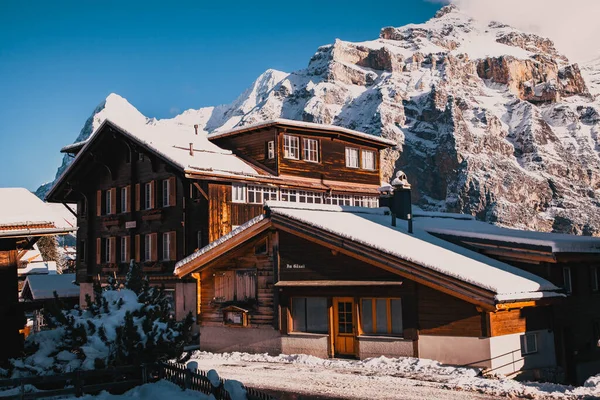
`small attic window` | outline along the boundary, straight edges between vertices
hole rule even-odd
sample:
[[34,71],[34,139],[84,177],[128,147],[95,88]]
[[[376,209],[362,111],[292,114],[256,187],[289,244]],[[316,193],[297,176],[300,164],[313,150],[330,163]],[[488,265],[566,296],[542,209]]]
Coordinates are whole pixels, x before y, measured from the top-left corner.
[[255,254],[258,255],[263,255],[268,254],[268,250],[267,241],[266,239],[264,240],[255,246]]
[[144,161],[144,155],[141,151],[139,154],[138,152],[138,161]]

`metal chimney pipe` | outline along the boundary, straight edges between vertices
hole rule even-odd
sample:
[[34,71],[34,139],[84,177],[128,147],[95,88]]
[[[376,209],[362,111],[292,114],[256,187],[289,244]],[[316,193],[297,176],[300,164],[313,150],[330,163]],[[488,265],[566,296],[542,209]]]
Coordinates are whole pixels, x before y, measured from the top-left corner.
[[195,124],[194,127],[195,131],[195,135],[198,135],[198,124]]
[[396,215],[395,213],[391,213],[391,221],[392,221],[391,223],[393,227],[396,227]]
[[407,214],[408,228],[408,233],[412,234],[413,232],[413,223],[412,214]]
[[194,154],[193,143],[189,143],[189,152],[192,157]]

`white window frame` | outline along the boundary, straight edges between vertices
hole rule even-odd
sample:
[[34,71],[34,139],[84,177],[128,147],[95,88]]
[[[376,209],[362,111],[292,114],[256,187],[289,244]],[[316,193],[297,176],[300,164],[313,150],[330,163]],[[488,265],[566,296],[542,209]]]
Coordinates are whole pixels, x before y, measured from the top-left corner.
[[256,204],[264,204],[265,201],[278,201],[279,197],[278,189],[274,187],[254,185],[247,185],[247,193],[246,195],[247,203]]
[[129,261],[127,256],[128,251],[127,246],[127,236],[121,236],[120,241],[120,260],[123,264]]
[[[374,171],[376,168],[375,156],[375,152],[371,150],[363,150],[365,149],[361,150],[361,168],[367,170]],[[366,160],[369,160],[371,165],[367,165]],[[366,155],[370,155],[367,158]]]
[[152,186],[153,186],[151,182],[146,182],[144,188],[144,209],[147,210],[152,209],[152,199],[154,195]]
[[170,255],[171,233],[169,232],[164,232],[162,236],[162,255],[163,261],[170,261]]
[[570,294],[573,292],[572,289],[572,276],[570,267],[563,267],[563,287],[568,294]]
[[319,142],[317,139],[303,138],[303,144],[302,142],[303,150],[303,161],[318,163],[319,161]]
[[232,202],[239,203],[246,203],[247,196],[246,193],[246,184],[234,183],[232,185]]
[[270,159],[274,159],[275,157],[275,141],[268,141],[267,146],[267,158]]
[[297,202],[298,200],[298,191],[294,189],[281,189],[280,192],[280,199],[281,201],[290,202]]
[[300,152],[300,145],[298,136],[288,135],[284,135],[284,158],[288,159],[299,160]]
[[121,191],[121,213],[126,213],[130,211],[127,206],[128,202],[128,197],[129,195],[127,186],[121,188],[120,193]]
[[166,179],[162,180],[162,206],[164,207],[168,207],[172,205],[169,203],[170,197],[170,183],[169,179]]
[[[537,333],[525,333],[522,337],[521,349],[521,353],[523,356],[537,353],[538,351],[538,346]],[[530,338],[533,337],[534,339],[533,344],[534,342],[533,348],[529,348],[528,338]]]
[[352,206],[354,202],[354,200],[353,196],[347,195],[337,194],[333,194],[324,198],[324,204]]
[[108,215],[112,214],[112,202],[111,191],[110,189],[105,191],[105,211],[106,215]]
[[345,150],[346,167],[349,168],[359,168],[359,150],[358,148],[350,147],[346,147]]
[[147,233],[144,237],[144,261],[148,262],[153,260],[152,259],[152,235]]

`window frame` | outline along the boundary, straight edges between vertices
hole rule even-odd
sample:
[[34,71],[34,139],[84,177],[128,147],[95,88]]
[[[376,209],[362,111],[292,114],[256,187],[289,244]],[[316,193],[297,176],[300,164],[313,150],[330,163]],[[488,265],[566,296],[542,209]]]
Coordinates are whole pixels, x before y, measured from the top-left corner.
[[151,262],[155,260],[152,260],[152,234],[145,234],[144,237],[144,262]]
[[270,160],[274,159],[275,157],[275,141],[268,141],[267,144],[267,159]]
[[144,188],[144,210],[149,210],[154,208],[152,202],[153,204],[152,198],[153,200],[154,194],[153,186],[152,181],[150,182],[145,183]]
[[[284,158],[292,160],[300,160],[300,143],[299,136],[283,134],[284,148]],[[295,157],[294,154],[294,147],[295,149]],[[292,145],[295,143],[295,146]]]
[[[320,163],[319,144],[319,140],[310,138],[302,137],[302,148],[303,160],[307,162]],[[314,144],[314,149],[311,148],[311,144]],[[313,160],[312,155],[315,155]]]
[[[291,329],[288,330],[291,332],[309,334],[329,334],[330,317],[328,309],[329,309],[329,299],[324,296],[295,296],[290,298],[289,308],[290,310],[290,320],[288,325]],[[313,299],[318,299],[325,300],[325,317],[327,321],[327,330],[322,331],[318,331],[310,330],[308,320],[309,318],[307,310],[308,310],[308,298]],[[304,322],[305,330],[298,330],[295,325],[294,320],[295,311],[294,300],[304,300]]]
[[[400,297],[362,297],[359,299],[360,323],[360,330],[361,334],[368,335],[391,336],[403,337],[404,333],[404,327],[403,320],[404,314],[402,298]],[[386,322],[387,327],[386,332],[377,332],[377,300],[385,300]],[[367,300],[371,302],[371,318],[372,332],[366,332],[364,328],[364,306],[363,302]],[[392,307],[392,301],[400,301],[400,320],[399,324],[402,332],[393,332],[394,326]]]
[[[367,149],[361,149],[361,154],[360,161],[361,169],[367,170],[370,171],[374,171],[376,170],[376,166],[375,151]],[[371,155],[372,168],[365,166],[365,154],[368,154],[367,153]]]
[[106,264],[110,264],[114,262],[114,260],[111,260],[112,251],[110,238],[104,238],[104,256],[105,262]]
[[171,261],[170,247],[171,245],[171,232],[163,232],[162,237],[162,261]]
[[111,215],[112,213],[112,194],[110,189],[109,189],[105,191],[105,215]]
[[[345,164],[347,168],[358,169],[359,169],[360,165],[360,152],[358,147],[354,147],[346,146],[345,149]],[[355,152],[356,156],[356,165],[350,165],[350,161],[353,159],[349,156],[351,152]]]
[[[278,188],[274,187],[257,185],[246,185],[246,202],[250,204],[264,204],[265,201],[277,201],[279,198],[279,192]],[[258,201],[259,194],[261,199],[262,200]],[[267,200],[267,194],[269,198]]]
[[129,261],[127,260],[129,251],[127,244],[128,240],[128,236],[121,236],[120,239],[120,262],[122,263],[126,263]]
[[[538,353],[539,352],[538,339],[538,334],[536,333],[527,333],[527,332],[521,336],[522,340],[521,341],[521,356],[525,356]],[[534,349],[530,349],[529,347],[528,338],[530,338],[533,337],[534,339]]]
[[129,208],[127,207],[128,203],[128,201],[129,191],[128,186],[125,186],[120,188],[121,204],[120,203],[121,209],[121,213],[125,213],[130,212]]
[[170,201],[170,189],[171,191],[170,184],[170,180],[168,179],[163,179],[162,182],[162,207],[167,207],[171,206]]
[[246,203],[247,201],[247,185],[239,183],[232,183],[232,202],[237,203]]

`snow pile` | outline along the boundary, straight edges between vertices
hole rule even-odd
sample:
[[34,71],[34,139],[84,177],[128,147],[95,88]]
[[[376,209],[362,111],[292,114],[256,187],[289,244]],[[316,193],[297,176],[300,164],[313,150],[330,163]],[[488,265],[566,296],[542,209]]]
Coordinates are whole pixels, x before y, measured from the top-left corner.
[[[444,365],[432,360],[412,358],[394,358],[380,357],[362,360],[323,359],[317,357],[299,354],[271,356],[267,354],[252,354],[235,352],[221,354],[199,351],[192,354],[191,358],[204,368],[215,367],[237,374],[249,371],[246,381],[252,377],[252,386],[299,393],[326,394],[333,398],[347,396],[354,390],[373,394],[373,398],[390,398],[385,396],[374,396],[375,393],[380,393],[383,383],[390,391],[403,390],[395,385],[424,386],[413,381],[439,383],[440,388],[456,391],[469,391],[498,396],[534,398],[597,398],[600,394],[598,383],[600,376],[591,378],[581,387],[546,383],[522,382],[502,377],[488,378],[481,376],[479,369]],[[301,376],[299,380],[290,379],[293,376]],[[356,398],[360,398],[357,393],[352,392]],[[356,381],[360,386],[354,387]]]
[[124,394],[114,395],[107,392],[103,392],[97,395],[87,395],[79,398],[82,400],[107,400],[130,399],[157,400],[173,399],[182,400],[210,400],[211,397],[200,392],[191,390],[183,390],[178,386],[165,380],[162,380],[157,382],[142,385],[130,390]]

